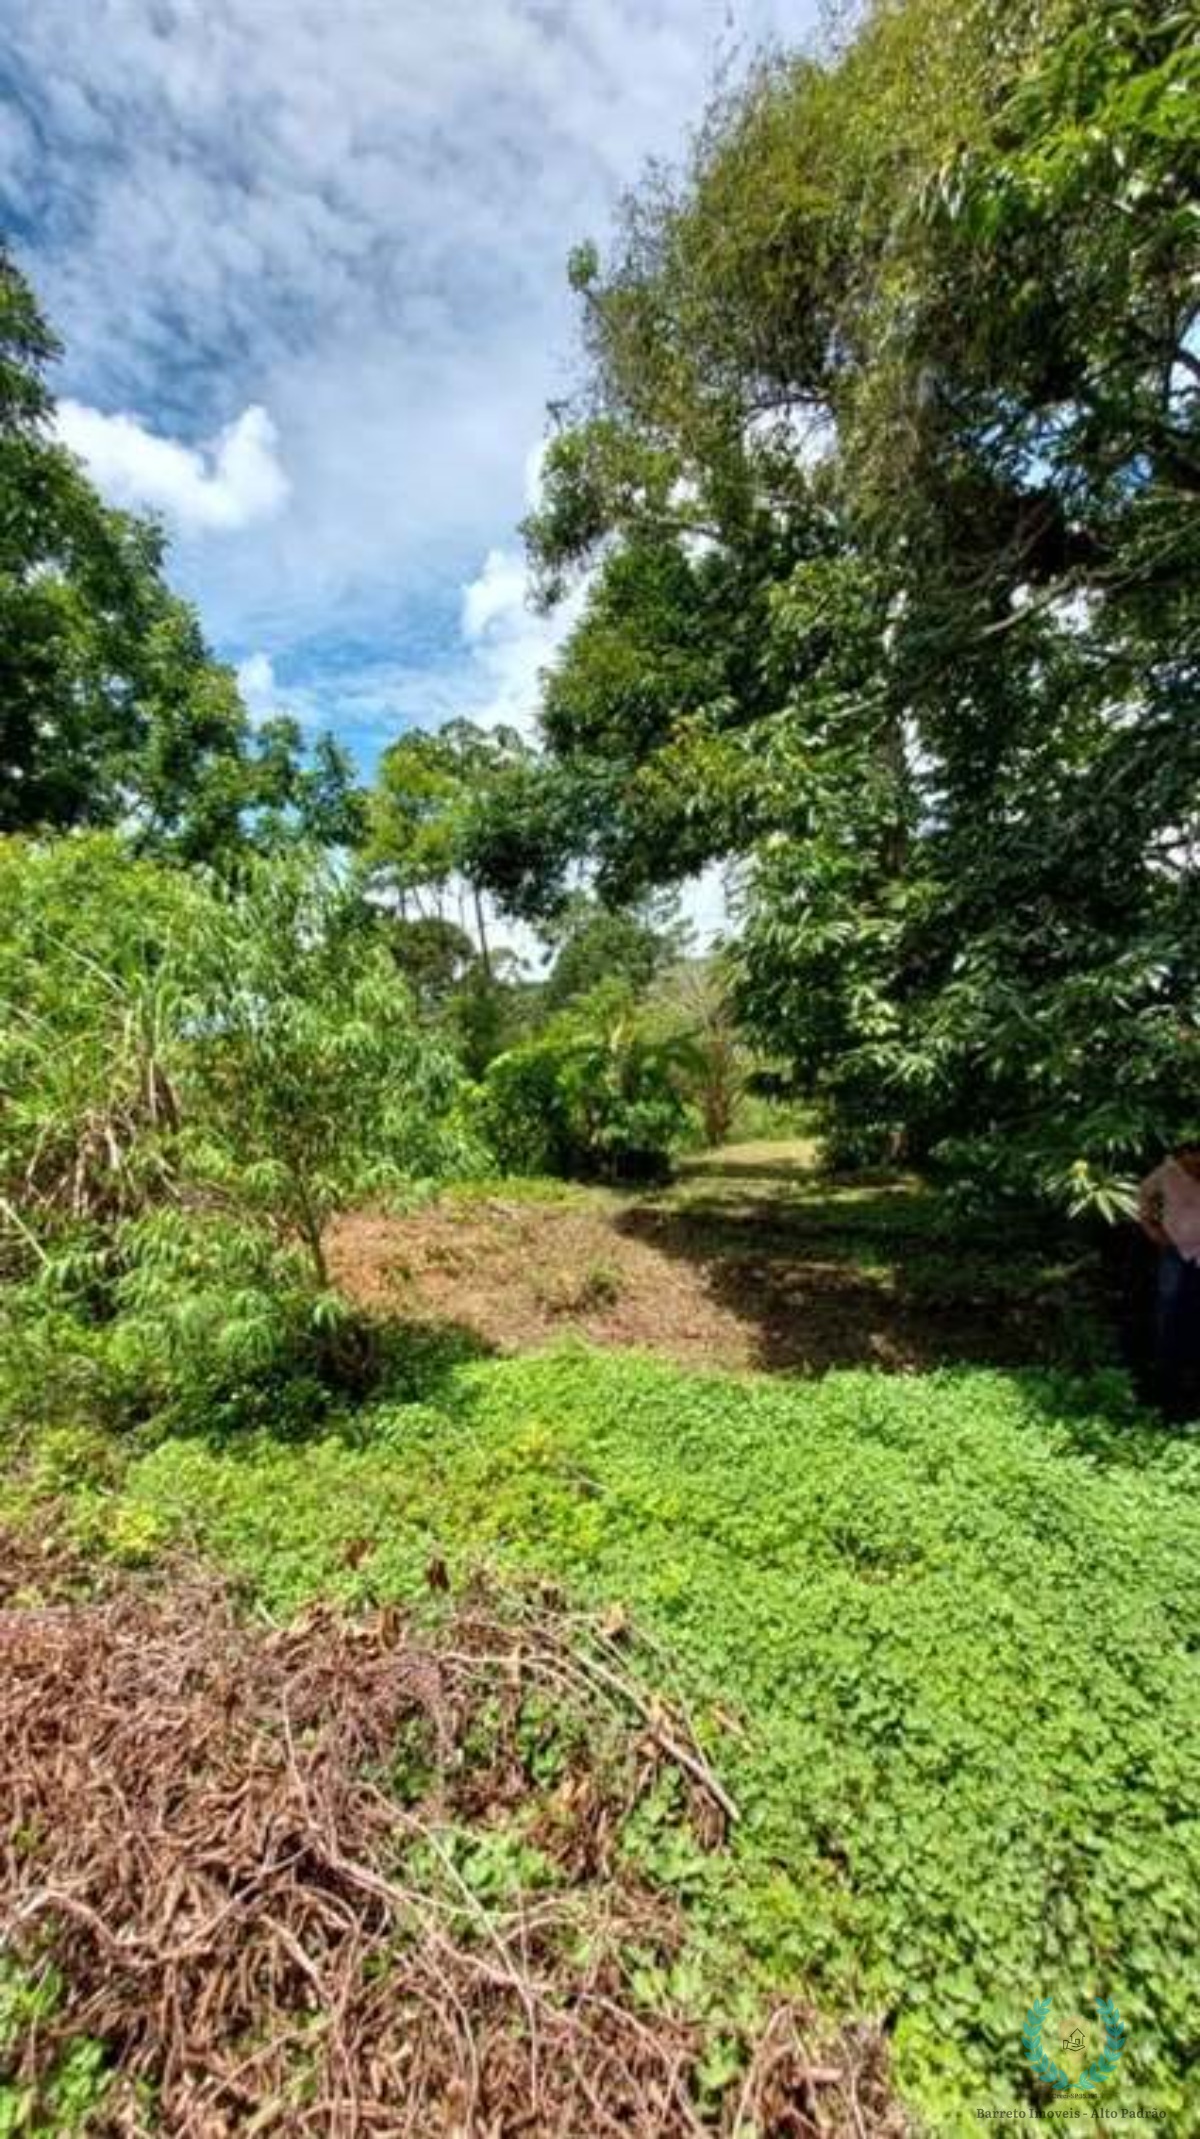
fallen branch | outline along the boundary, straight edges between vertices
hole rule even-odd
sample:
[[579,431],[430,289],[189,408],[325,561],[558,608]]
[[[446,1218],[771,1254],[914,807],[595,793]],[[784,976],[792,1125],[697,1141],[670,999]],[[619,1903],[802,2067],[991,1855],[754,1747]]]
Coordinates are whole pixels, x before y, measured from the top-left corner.
[[[117,2135],[140,2130],[139,2087],[153,2087],[161,2127],[182,2139],[285,2133],[348,2139],[440,2132],[561,2138],[746,2132],[883,2138],[901,2132],[877,2034],[822,2036],[821,2056],[804,2053],[794,2008],[779,2008],[749,2060],[740,2100],[702,2115],[697,2077],[705,2030],[679,2009],[638,2004],[631,1955],[669,1964],[687,1935],[677,1904],[631,1870],[619,1849],[622,1820],[658,1770],[676,1768],[698,1833],[737,1815],[685,1719],[588,1645],[587,1628],[542,1604],[468,1596],[430,1633],[390,1610],[353,1624],[320,1609],[284,1631],[246,1624],[221,1585],[181,1566],[153,1587],[124,1575],[87,1602],[59,1603],[49,1557],[0,1536],[0,1612],[6,1676],[0,1711],[0,1931],[8,1958],[34,1980],[50,1961],[63,1985],[60,2002],[6,2050],[0,2074],[40,2096],[68,2045],[84,2035],[110,2047],[113,2075],[89,2130]],[[471,1851],[499,1853],[499,1885],[479,1887]],[[544,1869],[531,1886],[522,1869],[530,1849]],[[67,1597],[81,1571],[61,1569]]]

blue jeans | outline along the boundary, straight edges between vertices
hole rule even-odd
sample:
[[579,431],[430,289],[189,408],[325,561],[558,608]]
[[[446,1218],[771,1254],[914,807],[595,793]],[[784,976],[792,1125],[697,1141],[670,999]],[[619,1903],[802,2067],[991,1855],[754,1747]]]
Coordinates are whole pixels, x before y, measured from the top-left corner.
[[1183,1406],[1200,1378],[1200,1264],[1184,1257],[1170,1246],[1162,1251],[1159,1263],[1155,1336],[1156,1365],[1160,1396],[1168,1405]]

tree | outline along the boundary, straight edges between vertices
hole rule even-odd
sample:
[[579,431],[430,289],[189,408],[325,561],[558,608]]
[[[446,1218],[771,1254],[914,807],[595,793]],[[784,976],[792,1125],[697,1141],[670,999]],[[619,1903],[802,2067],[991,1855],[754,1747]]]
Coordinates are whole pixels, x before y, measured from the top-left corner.
[[712,110],[680,179],[654,174],[631,200],[610,259],[584,247],[571,264],[584,315],[589,377],[546,453],[543,500],[526,530],[546,598],[589,567],[594,588],[545,694],[544,757],[496,809],[493,880],[534,911],[582,864],[628,895],[722,855],[741,862],[740,1006],[763,1040],[790,1053],[860,1150],[897,1141],[957,1169],[1111,1208],[1125,1170],[1194,1109],[1200,769],[1195,491],[1200,437],[1195,204],[1200,176],[1196,49],[1183,8],[1060,0],[946,10],[931,0],[875,5],[824,60],[772,60]]
[[368,827],[363,856],[369,880],[395,897],[403,917],[410,902],[420,917],[425,902],[431,902],[438,920],[445,918],[443,908],[456,889],[470,902],[484,979],[493,978],[483,899],[483,878],[474,855],[473,822],[482,798],[513,764],[521,764],[526,754],[514,730],[484,730],[465,720],[454,720],[436,731],[409,730],[384,751],[368,806]]
[[330,1218],[353,1200],[442,1170],[457,1148],[448,1120],[457,1085],[453,1058],[420,1029],[380,934],[355,891],[310,855],[300,854],[251,866],[238,883],[215,888],[184,958],[190,1014],[199,1029],[188,1069],[199,1136],[192,1162],[214,1188],[265,1219],[280,1237],[302,1241],[318,1287],[329,1284],[324,1239]]
[[370,1333],[330,1288],[325,1239],[331,1217],[349,1201],[457,1166],[466,1146],[455,1120],[460,1077],[447,1051],[419,1027],[376,920],[337,873],[300,851],[253,863],[236,882],[135,857],[114,833],[40,842],[0,839],[0,1277],[0,1393],[26,1419],[94,1414],[125,1420],[185,1407],[191,1416],[265,1417],[276,1427],[282,1404],[305,1421],[335,1387],[360,1380],[375,1356]]
[[647,1005],[652,1028],[658,1028],[676,1045],[680,1087],[698,1111],[706,1145],[715,1148],[729,1139],[738,1102],[746,1090],[750,1055],[742,1037],[726,975],[718,958],[683,961],[660,979]]
[[686,932],[666,900],[647,901],[635,909],[614,910],[579,892],[572,897],[550,932],[555,954],[541,994],[547,1011],[558,1011],[604,982],[620,981],[637,995],[680,954]]
[[230,669],[212,660],[193,610],[170,591],[163,577],[164,540],[157,526],[104,506],[78,463],[52,436],[53,401],[46,374],[59,349],[26,282],[0,247],[0,832],[123,824],[138,851],[213,862],[298,828],[308,836],[345,833],[350,791],[349,766],[329,741],[320,743],[311,769],[302,765],[299,732],[291,723],[254,735]]
[[470,937],[457,923],[434,915],[390,918],[386,936],[393,959],[413,992],[414,999],[425,1016],[434,1020],[444,1016],[451,1000],[471,975],[478,962],[478,952]]

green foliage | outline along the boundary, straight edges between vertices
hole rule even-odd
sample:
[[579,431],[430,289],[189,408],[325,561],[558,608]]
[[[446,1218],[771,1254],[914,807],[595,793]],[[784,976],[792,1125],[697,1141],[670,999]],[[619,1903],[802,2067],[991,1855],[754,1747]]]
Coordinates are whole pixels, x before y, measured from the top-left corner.
[[388,915],[386,937],[393,959],[410,986],[419,1016],[455,1051],[468,1077],[479,1078],[495,1055],[525,1035],[537,1022],[541,999],[539,986],[522,978],[512,953],[489,946],[487,961],[465,928],[437,913]]
[[354,1351],[362,1340],[346,1303],[326,1287],[318,1289],[304,1258],[257,1223],[216,1211],[160,1209],[119,1229],[113,1250],[119,1274],[112,1287],[113,1320],[108,1331],[105,1359],[132,1407],[154,1414],[159,1427],[197,1428],[261,1418],[283,1430],[290,1416],[303,1421],[318,1414],[326,1400],[322,1381],[354,1373]]
[[324,1240],[330,1218],[351,1201],[443,1175],[472,1152],[455,1118],[459,1086],[451,1057],[418,1028],[376,921],[344,881],[302,852],[253,865],[235,885],[130,860],[114,837],[96,836],[38,846],[4,842],[0,862],[7,926],[0,951],[0,1248],[9,1282],[0,1305],[0,1407],[27,1426],[86,1418],[204,1420],[311,1411],[323,1401],[323,1384],[358,1384],[372,1369],[373,1342],[328,1285]]
[[387,938],[389,950],[423,1014],[434,1021],[445,1014],[475,967],[478,954],[465,930],[454,922],[436,914],[394,917],[390,922]]
[[487,1067],[478,1102],[479,1127],[489,1151],[500,1171],[532,1175],[566,1173],[572,1153],[566,1104],[560,1083],[562,1048],[542,1040],[502,1054]]
[[0,832],[120,824],[136,850],[213,864],[295,832],[340,841],[353,830],[354,808],[349,761],[327,737],[305,767],[296,723],[280,720],[255,735],[229,668],[212,660],[193,609],[170,592],[163,577],[164,540],[155,526],[104,506],[78,463],[51,435],[54,402],[44,375],[58,349],[26,282],[0,247]]
[[501,1171],[626,1180],[662,1178],[669,1169],[670,1152],[685,1134],[687,1120],[677,1073],[676,1048],[646,1035],[628,1006],[603,1001],[583,999],[571,1019],[491,1062],[484,1078],[478,1104],[479,1128]]
[[643,1012],[652,1030],[673,1041],[681,1088],[697,1112],[704,1143],[714,1148],[729,1139],[750,1070],[750,1055],[739,1030],[727,978],[719,959],[682,962],[660,979]]
[[6,2076],[6,2066],[24,2036],[52,2017],[62,2000],[62,1982],[50,1965],[34,1975],[0,1958],[0,2139],[53,2139],[94,2129],[112,2081],[111,2061],[103,2043],[87,2037],[73,2038],[64,2048],[49,2079],[36,2089]]
[[936,2128],[955,2129],[976,2101],[1021,2108],[1033,2098],[1020,2032],[1034,1994],[1077,2005],[1089,1986],[1115,2000],[1129,2033],[1121,2071],[1140,2104],[1184,2118],[1200,1955],[1190,1896],[1199,1872],[1200,1465],[1190,1444],[1165,1442],[1109,1377],[1090,1383],[962,1370],[919,1378],[842,1373],[811,1384],[688,1375],[660,1364],[575,1350],[527,1361],[477,1363],[430,1380],[425,1403],[381,1406],[302,1446],[259,1433],[236,1444],[170,1441],[132,1463],[117,1502],[182,1528],[235,1567],[275,1612],[324,1593],[352,1602],[421,1595],[430,1554],[443,1555],[456,1582],[482,1557],[533,1571],[589,1601],[620,1603],[669,1651],[717,1766],[742,1806],[730,1863],[688,1852],[673,1871],[693,1923],[726,1945],[716,1983],[806,1984],[828,2009],[891,2011],[901,2086]]
[[367,835],[361,860],[374,891],[397,900],[403,918],[411,904],[421,916],[423,900],[433,899],[438,919],[443,919],[442,901],[455,879],[467,887],[472,899],[481,963],[490,980],[490,958],[480,894],[481,878],[474,858],[472,829],[479,798],[524,763],[528,754],[517,732],[504,728],[485,730],[458,719],[434,732],[416,729],[406,732],[383,753],[368,805]]
[[1114,0],[991,5],[879,0],[818,58],[776,57],[713,106],[678,179],[653,170],[627,205],[608,258],[584,247],[573,258],[589,366],[576,407],[559,418],[527,537],[549,599],[584,565],[595,568],[582,615],[545,687],[543,757],[496,816],[496,888],[534,913],[551,906],[580,859],[624,899],[721,855],[740,860],[739,1006],[755,1037],[827,1104],[839,1150],[872,1157],[903,1148],[994,1195],[1032,1192],[1100,1217],[1125,1207],[1128,1179],[1193,1112],[1200,952],[1196,825],[1200,651],[1195,496],[1200,482],[1196,48],[1190,11]]
[[319,1286],[328,1283],[322,1239],[331,1214],[353,1201],[444,1172],[460,1153],[449,1119],[457,1085],[452,1059],[419,1031],[386,949],[353,889],[306,857],[254,866],[235,887],[216,889],[186,954],[190,1012],[202,1035],[190,1052],[196,1135],[189,1151],[194,1174],[235,1207],[266,1218],[281,1239],[296,1237],[305,1245]]
[[412,729],[385,750],[368,803],[367,828],[358,863],[370,899],[391,915],[391,940],[396,962],[412,982],[422,1009],[454,1047],[469,1077],[480,1077],[490,1060],[517,1037],[524,1026],[527,997],[513,953],[490,942],[476,829],[479,810],[521,773],[529,753],[514,730],[484,730],[458,719],[433,732]]
[[[942,416],[962,435],[985,407],[997,428],[989,449],[1010,466],[1037,457],[1040,481],[1070,495],[1076,536],[1085,531],[1104,551],[1103,576],[1117,551],[1146,565],[1145,537],[1160,551],[1156,573],[1161,595],[1181,583],[1195,550],[1186,507],[1195,490],[1196,385],[1195,348],[1196,187],[1200,172],[1199,67],[1192,14],[1184,6],[1068,0],[1051,10],[1024,66],[999,69],[992,122],[958,145],[931,180],[923,208],[930,241],[923,263],[928,279],[911,325],[914,360],[920,361],[944,327],[951,303],[958,307],[955,360],[958,407]],[[964,295],[969,315],[984,292],[986,302],[975,325],[962,325]]]
[[[772,1070],[752,1069],[746,1075],[736,1102],[731,1127],[731,1139],[736,1142],[757,1141],[795,1147],[797,1140],[811,1165],[823,1147],[821,1133],[823,1125],[820,1115],[810,1103],[797,1101],[784,1095],[788,1089],[786,1080],[777,1086]],[[781,1156],[791,1159],[793,1150]]]
[[589,586],[581,621],[544,681],[542,727],[547,749],[480,793],[473,817],[477,867],[504,903],[536,920],[561,915],[574,863],[586,859],[604,902],[619,909],[636,905],[649,891],[687,876],[747,826],[741,812],[751,783],[738,759],[738,736],[771,702],[771,684],[762,667],[769,581],[795,554],[790,536],[764,524],[745,535],[749,554],[713,546],[695,553],[673,510],[660,539],[644,533],[606,551]]
[[41,846],[0,840],[0,1139],[0,1247],[20,1266],[52,1245],[85,1244],[91,1220],[116,1221],[169,1192],[175,1169],[173,1143],[180,1125],[177,1086],[183,1056],[184,990],[178,959],[205,903],[198,885],[184,874],[128,857],[115,836],[93,835]]
[[454,872],[457,858],[457,817],[463,801],[463,775],[452,748],[436,734],[416,728],[404,734],[382,754],[375,791],[371,796],[369,830],[365,854],[367,867],[383,876],[398,893],[419,893],[424,887],[443,887]]
[[541,994],[541,1002],[549,1013],[557,1012],[606,983],[622,983],[633,993],[641,993],[675,959],[682,947],[684,929],[663,901],[649,902],[639,909],[610,909],[583,894],[575,894],[549,931],[554,957]]
[[[692,1849],[651,1800],[625,1842],[687,1905],[718,2007],[728,1982],[891,2015],[900,2083],[935,2128],[957,2129],[977,2102],[1028,2106],[1046,2006],[1103,1992],[1104,2079],[1118,2054],[1142,2105],[1185,2120],[1200,1961],[1193,1897],[1200,1871],[1200,1462],[1140,1419],[1120,1382],[973,1372],[767,1385],[573,1351],[525,1362],[394,1361],[389,1399],[351,1407],[388,1363],[329,1285],[325,1238],[339,1209],[449,1173],[470,1159],[451,1045],[480,1079],[477,1124],[501,1168],[609,1180],[661,1174],[697,1108],[713,1140],[747,1117],[737,1011],[828,1119],[833,1158],[928,1157],[989,1201],[1036,1191],[1079,1217],[1122,1215],[1141,1156],[1194,1120],[1200,1004],[1197,226],[1200,84],[1190,11],[1133,0],[879,1],[824,58],[773,59],[712,110],[678,181],[656,173],[629,202],[610,258],[581,245],[570,262],[589,354],[586,392],[551,440],[527,540],[545,599],[591,567],[580,620],[545,687],[542,750],[459,723],[391,746],[366,810],[334,745],[304,766],[291,722],[251,733],[233,683],[164,579],[157,531],[105,507],[50,430],[53,339],[12,263],[0,255],[0,830],[70,829],[56,844],[0,840],[0,1385],[5,1508],[133,1565],[185,1537],[229,1563],[268,1610],[420,1597],[433,1555],[461,1582],[485,1558],[631,1612],[668,1653],[743,1814],[726,1859]],[[1047,1284],[1043,1243],[1009,1236],[1001,1269],[925,1195],[823,1216],[794,1191],[816,1247],[945,1302]],[[60,1986],[0,1969],[0,2131],[72,2131],[105,2114],[103,2046],[71,2043],[42,2100],[2,2076],[14,2039],[53,2011]],[[719,855],[740,864],[735,998],[716,969],[664,972],[665,932],[636,902]],[[483,919],[483,891],[558,929],[548,1029],[515,1045],[530,999],[503,978]],[[517,1831],[445,1838],[454,1878],[489,1905],[540,1881],[538,1854]],[[619,1273],[599,1261],[550,1283],[545,1304],[581,1313],[613,1305]],[[313,862],[302,833],[361,850],[353,879]],[[646,2001],[675,1995],[668,1969],[646,1962]],[[705,2078],[714,2095],[730,2077],[717,2042]],[[581,863],[600,897],[571,903]],[[245,868],[250,847],[297,850]]]

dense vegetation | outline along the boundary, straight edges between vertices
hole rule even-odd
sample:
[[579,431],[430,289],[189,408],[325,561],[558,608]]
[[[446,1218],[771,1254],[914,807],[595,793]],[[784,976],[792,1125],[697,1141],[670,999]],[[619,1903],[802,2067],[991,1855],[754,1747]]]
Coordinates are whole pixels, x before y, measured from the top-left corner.
[[[576,400],[555,421],[527,541],[543,599],[586,577],[580,620],[546,677],[536,740],[459,721],[385,749],[369,790],[325,738],[306,756],[297,727],[255,727],[170,586],[160,530],[110,510],[54,437],[54,343],[15,264],[0,254],[0,1528],[21,1579],[0,1588],[15,1628],[48,1625],[38,1554],[67,1584],[54,1607],[188,1639],[170,1601],[205,1566],[345,1673],[354,1614],[385,1659],[399,1614],[441,1621],[442,1664],[479,1575],[506,1611],[584,1612],[614,1669],[637,1649],[614,1760],[544,1689],[505,1708],[503,1772],[478,1757],[489,1709],[415,1761],[374,1748],[368,1770],[353,1700],[335,1700],[339,1786],[388,1804],[424,1935],[442,1910],[470,1921],[452,1955],[494,2029],[484,1952],[557,1915],[556,1985],[579,1978],[616,1999],[622,2042],[651,2043],[681,2120],[661,2129],[860,2131],[798,2124],[824,2083],[805,2064],[797,2013],[845,2058],[857,2041],[892,2130],[888,2086],[937,2129],[1045,2101],[1019,2027],[1027,2007],[1118,2002],[1129,2032],[1121,2083],[1142,2108],[1194,2129],[1200,1469],[1115,1366],[1096,1247],[1129,1210],[1131,1183],[1172,1141],[1200,1129],[1198,75],[1190,11],[1140,0],[878,0],[819,57],[773,56],[710,110],[683,168],[654,171],[626,204],[609,252],[582,244],[571,263],[586,343]],[[68,1958],[82,1916],[18,1913],[15,1960],[0,1963],[0,2131],[80,2130],[122,2086],[130,2129],[160,2129],[163,2058],[142,2002],[38,2064],[40,2033],[78,1996]],[[274,1942],[271,2025],[294,2020],[299,2056],[281,2056],[282,2116],[316,2100],[312,2046],[327,2018],[292,1923],[257,1923]],[[727,864],[728,941],[696,957],[674,894],[701,866]],[[514,1276],[540,1219],[553,1256],[526,1275],[537,1339],[572,1322],[610,1349],[517,1350]],[[377,2017],[396,1933],[354,1889],[370,1939],[339,1978],[354,2009]],[[702,1372],[622,1354],[621,1287],[640,1283],[636,1342],[784,1373]],[[278,1692],[275,1636],[256,1646],[227,1599],[199,1619]],[[227,2035],[204,2049],[240,2069],[271,2032],[264,2012],[230,2003]],[[470,1314],[471,1258],[500,1254],[500,1322]],[[36,1824],[0,1846],[6,1907],[46,1838]],[[251,1719],[254,1773],[296,1753],[287,1721]],[[372,1228],[382,1280],[356,1289],[345,1229]],[[604,1896],[670,1916],[671,1936],[628,1935]],[[441,1277],[438,1320],[414,1283],[419,1230]],[[542,930],[542,969],[513,954],[505,928],[518,918]],[[714,1353],[712,1332],[759,1317],[755,1346]],[[755,2063],[787,1997],[787,2057]]]
[[0,949],[0,1090],[0,1245],[6,1282],[0,1314],[0,1381],[24,1413],[60,1420],[78,1410],[124,1423],[178,1404],[207,1418],[225,1402],[319,1405],[324,1391],[369,1370],[371,1344],[329,1287],[323,1241],[330,1217],[352,1199],[447,1169],[468,1146],[453,1117],[458,1078],[451,1057],[418,1028],[384,946],[373,939],[359,902],[305,855],[255,864],[235,887],[132,859],[106,835],[36,847],[14,843],[2,858],[5,934]]
[[548,449],[543,500],[527,527],[548,600],[590,567],[587,608],[545,690],[543,758],[509,766],[481,817],[483,865],[496,885],[535,913],[554,906],[567,868],[584,857],[616,897],[724,855],[742,868],[740,1003],[761,1039],[829,1097],[845,1150],[906,1149],[976,1181],[1110,1209],[1148,1143],[1177,1133],[1196,1111],[1197,489],[1200,472],[1196,273],[1200,125],[1194,21],[1185,7],[1071,0],[955,8],[913,0],[876,9],[832,63],[784,58],[713,110],[677,180],[657,172],[634,197],[606,260],[586,246],[574,258],[590,373]]

